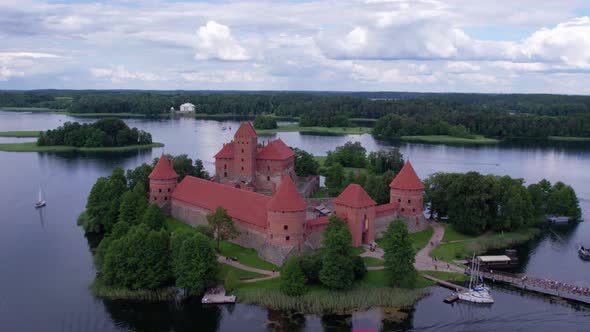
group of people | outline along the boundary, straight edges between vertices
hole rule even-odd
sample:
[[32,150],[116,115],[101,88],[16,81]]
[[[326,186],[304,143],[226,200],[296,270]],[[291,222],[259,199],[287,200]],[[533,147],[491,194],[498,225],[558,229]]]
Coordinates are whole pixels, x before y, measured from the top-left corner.
[[590,287],[583,287],[569,284],[552,280],[533,277],[525,276],[520,279],[524,282],[528,281],[534,285],[540,287],[552,289],[555,289],[585,296],[590,296]]
[[378,244],[373,243],[371,244],[370,245],[370,250],[371,252],[375,252],[377,245]]

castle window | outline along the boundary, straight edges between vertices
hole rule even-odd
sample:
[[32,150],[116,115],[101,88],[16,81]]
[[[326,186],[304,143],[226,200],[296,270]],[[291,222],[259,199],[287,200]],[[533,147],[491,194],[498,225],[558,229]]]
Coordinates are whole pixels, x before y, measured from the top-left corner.
[[159,193],[163,192],[162,191],[162,189],[158,189]]
[[273,234],[272,235],[271,233],[270,238],[273,239]]
[[157,197],[154,197],[154,201],[158,200],[157,199]]
[[244,149],[241,149],[241,152],[244,153]]
[[165,202],[168,198],[169,197],[164,197]]
[[417,210],[414,208],[413,207],[412,212],[415,212]]
[[267,176],[267,181],[270,181],[270,176]]
[[166,190],[169,192],[172,190],[169,188]]
[[227,177],[227,172],[224,172],[224,177]]
[[288,225],[284,225],[284,230],[288,230]]
[[403,212],[406,210],[403,208],[400,210]]
[[243,165],[241,168],[242,172],[244,169]]
[[286,241],[289,241],[290,240],[290,236],[286,236]]
[[398,202],[401,202],[401,198],[400,199],[399,197]]
[[408,204],[411,203],[411,200],[408,200]]
[[267,170],[270,171],[270,166],[267,166]]
[[227,164],[224,164],[224,169],[227,169]]

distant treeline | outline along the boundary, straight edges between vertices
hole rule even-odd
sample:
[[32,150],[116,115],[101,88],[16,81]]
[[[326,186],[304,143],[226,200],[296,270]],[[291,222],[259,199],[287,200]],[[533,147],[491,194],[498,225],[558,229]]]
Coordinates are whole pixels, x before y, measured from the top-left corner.
[[129,128],[121,119],[101,119],[94,123],[88,124],[81,124],[77,122],[67,122],[63,125],[53,130],[49,130],[43,133],[37,141],[37,145],[42,146],[58,146],[62,145],[80,147],[111,147],[137,145],[152,144],[152,137],[150,133],[134,128]]
[[[410,133],[414,135],[444,134],[458,136],[478,134],[495,137],[590,136],[590,96],[523,94],[428,94],[389,92],[356,92],[346,93],[324,92],[234,92],[144,91],[40,90],[36,91],[10,91],[0,92],[0,106],[62,108],[74,113],[130,113],[157,116],[185,102],[196,104],[196,113],[209,114],[232,114],[238,116],[253,116],[261,114],[272,114],[285,117],[299,117],[301,126],[350,126],[352,118],[383,119],[376,123],[376,136],[383,138],[393,138]],[[400,123],[413,128],[401,131],[397,129]]]

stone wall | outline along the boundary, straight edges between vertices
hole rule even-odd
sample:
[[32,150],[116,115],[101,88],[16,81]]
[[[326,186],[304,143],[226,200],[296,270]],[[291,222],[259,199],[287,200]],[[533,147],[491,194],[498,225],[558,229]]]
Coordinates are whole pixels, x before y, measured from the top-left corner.
[[422,216],[415,216],[411,217],[399,215],[396,213],[392,213],[394,214],[378,217],[375,221],[375,238],[378,239],[382,237],[382,235],[386,230],[390,222],[396,219],[402,219],[406,223],[409,233],[413,233],[421,231],[427,228],[429,224],[426,219]]

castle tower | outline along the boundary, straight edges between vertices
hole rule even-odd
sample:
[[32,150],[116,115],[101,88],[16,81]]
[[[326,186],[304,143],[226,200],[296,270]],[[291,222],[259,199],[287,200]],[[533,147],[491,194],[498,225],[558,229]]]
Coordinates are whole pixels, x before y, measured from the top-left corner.
[[149,203],[156,203],[166,213],[170,213],[170,201],[172,193],[176,187],[178,178],[177,174],[174,170],[172,163],[168,160],[163,153],[149,176],[149,185],[150,189],[149,198]]
[[401,216],[412,217],[421,216],[423,212],[423,198],[425,186],[417,175],[409,161],[407,161],[397,175],[390,184],[390,203],[398,203],[398,211]]
[[366,244],[372,243],[374,239],[375,206],[377,205],[360,185],[356,184],[351,184],[338,196],[333,200],[335,213],[345,221],[348,226],[352,236],[352,245],[356,247]]
[[268,222],[267,233],[268,241],[273,244],[282,246],[293,245],[298,245],[304,241],[306,220],[306,215],[307,205],[300,195],[293,181],[290,176],[284,176],[278,189],[270,201],[266,205]]
[[255,180],[257,145],[257,134],[250,122],[243,122],[234,135],[234,160],[233,165],[234,169],[234,173],[239,180],[246,182],[250,182]]

